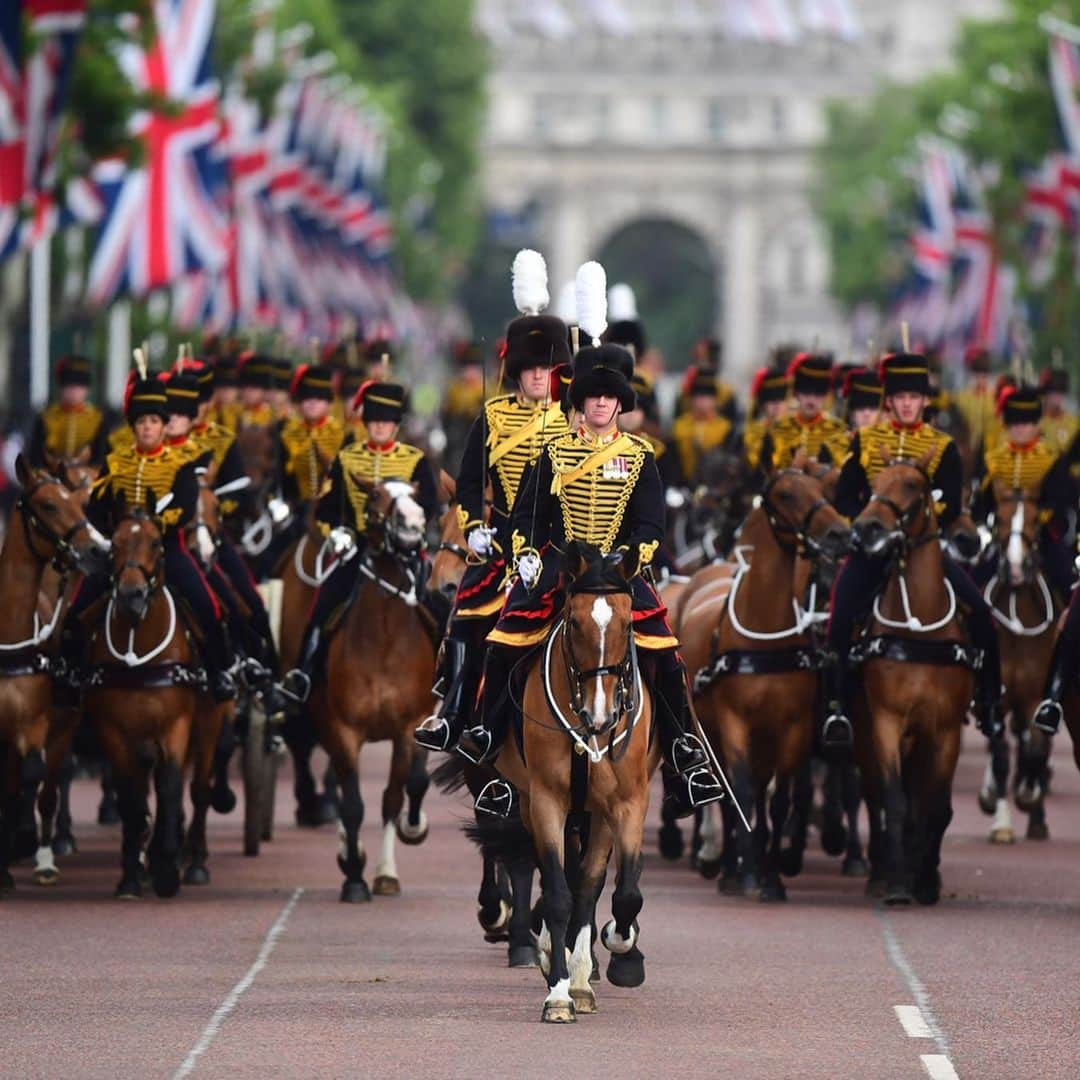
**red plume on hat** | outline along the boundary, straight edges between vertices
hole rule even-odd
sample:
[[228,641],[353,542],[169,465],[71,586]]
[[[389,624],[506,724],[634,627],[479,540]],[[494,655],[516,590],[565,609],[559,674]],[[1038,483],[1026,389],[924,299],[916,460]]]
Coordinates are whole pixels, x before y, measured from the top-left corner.
[[686,370],[681,388],[681,393],[683,397],[689,397],[695,381],[699,373],[699,368],[697,364],[690,364]]
[[862,375],[868,374],[869,370],[865,367],[857,367],[847,372],[843,379],[842,394],[843,398],[849,398],[851,395],[852,384],[856,378]]
[[887,370],[887,364],[897,354],[893,353],[890,353],[883,356],[880,360],[878,366],[878,378],[884,383]]
[[799,352],[792,360],[786,372],[788,378],[793,378],[801,366],[813,358],[813,354],[809,352]]
[[757,369],[752,379],[750,391],[752,399],[756,399],[760,393],[762,385],[770,373],[770,368],[764,366]]
[[354,412],[359,411],[362,406],[364,397],[369,388],[377,383],[376,379],[369,379],[361,384],[352,399],[351,407]]
[[303,379],[311,367],[311,363],[302,363],[297,368],[291,380],[289,390],[290,396],[295,396]]
[[138,374],[135,369],[131,369],[128,373],[123,394],[123,411],[127,413],[131,396],[138,378]]
[[563,391],[569,383],[572,370],[571,366],[566,364],[557,364],[550,369],[549,378],[549,397],[552,402],[558,402],[562,400]]
[[1006,384],[1000,387],[997,395],[995,407],[995,413],[999,418],[1003,415],[1005,407],[1009,399],[1017,393],[1018,388],[1016,385]]

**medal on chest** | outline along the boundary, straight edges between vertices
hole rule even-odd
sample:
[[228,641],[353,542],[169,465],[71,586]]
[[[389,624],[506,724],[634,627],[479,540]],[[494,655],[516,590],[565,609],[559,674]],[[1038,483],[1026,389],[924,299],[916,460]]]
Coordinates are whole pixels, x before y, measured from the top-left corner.
[[629,463],[627,459],[621,455],[612,458],[603,464],[601,472],[602,478],[608,480],[626,480],[629,476]]

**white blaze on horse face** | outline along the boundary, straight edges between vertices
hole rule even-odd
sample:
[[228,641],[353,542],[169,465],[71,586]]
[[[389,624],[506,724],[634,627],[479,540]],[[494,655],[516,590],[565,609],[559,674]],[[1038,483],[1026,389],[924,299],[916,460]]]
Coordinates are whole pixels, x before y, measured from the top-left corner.
[[1023,501],[1018,501],[1011,520],[1009,538],[1006,550],[1006,557],[1013,583],[1017,584],[1023,579],[1024,543],[1023,531],[1025,514]]
[[[598,628],[600,634],[598,667],[602,668],[605,664],[606,633],[614,614],[612,607],[605,597],[599,595],[594,601],[591,612],[592,618]],[[608,721],[607,694],[604,689],[602,676],[599,672],[596,676],[592,712],[593,728],[600,731]]]
[[423,509],[414,498],[412,486],[404,481],[388,481],[384,485],[400,521],[399,532],[399,540],[418,543],[422,539],[426,526],[426,519]]

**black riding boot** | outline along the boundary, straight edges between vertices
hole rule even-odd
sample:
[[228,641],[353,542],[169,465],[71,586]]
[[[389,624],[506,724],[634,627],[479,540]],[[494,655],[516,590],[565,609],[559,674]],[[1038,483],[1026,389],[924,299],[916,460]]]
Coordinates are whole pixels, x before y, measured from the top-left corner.
[[484,664],[483,689],[481,705],[481,722],[465,729],[458,740],[457,752],[476,765],[494,760],[501,748],[506,732],[508,716],[508,682],[516,659],[515,650],[492,644],[488,649]]
[[698,807],[724,799],[725,789],[713,770],[711,761],[700,739],[693,733],[685,671],[681,663],[662,661],[656,679],[656,695],[659,700],[655,703],[654,712],[658,719],[662,753],[665,761],[678,777],[665,798],[678,817],[690,816]]
[[468,720],[476,691],[476,665],[468,656],[467,642],[449,637],[444,644],[444,677],[447,687],[445,697],[438,711],[424,720],[414,733],[415,742],[429,750],[448,751],[454,748]]
[[1037,706],[1032,721],[1035,727],[1051,735],[1056,734],[1063,718],[1063,700],[1068,684],[1066,667],[1071,668],[1076,646],[1066,622],[1065,630],[1056,641],[1044,690],[1044,700]]
[[323,636],[321,627],[309,622],[301,646],[300,657],[297,667],[286,673],[283,682],[283,688],[288,696],[298,703],[303,703],[308,700],[315,679],[320,674],[323,662]]
[[850,751],[853,747],[853,728],[849,716],[848,676],[846,658],[831,655],[823,671],[824,709],[821,732],[821,748],[826,751]]

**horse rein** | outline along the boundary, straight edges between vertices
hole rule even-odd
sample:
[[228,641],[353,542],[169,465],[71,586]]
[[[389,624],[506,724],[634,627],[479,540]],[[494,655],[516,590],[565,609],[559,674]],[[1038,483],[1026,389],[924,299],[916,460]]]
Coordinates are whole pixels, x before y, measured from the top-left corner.
[[796,473],[804,475],[801,470],[783,469],[774,474],[762,495],[760,504],[778,541],[781,535],[789,535],[795,537],[797,552],[801,557],[815,559],[821,556],[822,550],[817,542],[810,536],[809,531],[814,518],[820,510],[830,505],[828,500],[823,497],[815,500],[807,511],[799,525],[793,525],[782,518],[778,509],[770,498],[770,493],[782,475]]
[[[42,520],[30,502],[31,496],[43,487],[61,482],[51,477],[39,480],[23,492],[15,505],[20,514],[28,547],[35,559],[43,564],[51,561],[58,572],[63,573],[71,562],[74,551],[71,541],[74,536],[84,529],[89,531],[91,527],[89,520],[85,515],[78,520],[63,534],[59,534]],[[44,555],[36,548],[33,537],[35,531],[55,548],[51,555]]]

